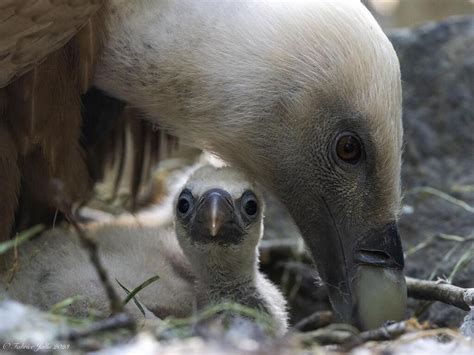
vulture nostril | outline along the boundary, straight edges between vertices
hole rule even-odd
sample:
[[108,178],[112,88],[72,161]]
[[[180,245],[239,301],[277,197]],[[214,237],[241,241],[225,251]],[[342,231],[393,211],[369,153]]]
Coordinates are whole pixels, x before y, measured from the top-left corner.
[[355,253],[355,258],[358,263],[371,265],[374,266],[380,266],[385,267],[390,265],[393,261],[391,256],[387,253],[383,251],[377,250],[368,250],[360,249]]
[[389,268],[400,270],[403,270],[404,266],[404,261],[403,250],[399,233],[395,222],[391,222],[381,228],[377,228],[369,231],[362,237],[357,240],[354,246],[354,262],[378,267]]

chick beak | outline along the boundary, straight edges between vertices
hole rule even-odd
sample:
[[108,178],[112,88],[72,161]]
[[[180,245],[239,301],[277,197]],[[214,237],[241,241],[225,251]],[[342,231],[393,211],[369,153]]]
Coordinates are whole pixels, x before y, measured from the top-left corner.
[[218,194],[214,194],[214,195],[210,197],[210,208],[209,212],[210,214],[209,221],[210,223],[209,228],[210,234],[212,237],[216,237],[221,227],[223,222],[222,213],[218,212],[220,211],[221,199]]
[[203,228],[207,230],[207,234],[213,237],[218,237],[221,228],[228,222],[232,221],[233,215],[233,209],[230,195],[226,191],[218,189],[213,189],[205,193],[202,197],[198,209],[197,214]]

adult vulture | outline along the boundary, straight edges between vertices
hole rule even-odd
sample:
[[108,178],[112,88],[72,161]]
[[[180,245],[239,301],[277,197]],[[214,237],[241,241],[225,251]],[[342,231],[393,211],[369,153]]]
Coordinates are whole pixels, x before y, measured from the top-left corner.
[[[406,292],[403,275],[403,254],[397,228],[397,215],[400,204],[400,173],[402,140],[400,75],[398,60],[391,44],[367,9],[357,0],[272,1],[256,0],[5,0],[0,6],[0,101],[0,177],[2,181],[0,218],[4,236],[9,234],[18,204],[55,207],[47,187],[51,179],[62,180],[65,194],[76,200],[84,197],[93,169],[85,164],[95,157],[89,147],[106,143],[95,130],[113,131],[118,122],[110,121],[111,114],[95,114],[96,106],[107,106],[107,101],[93,100],[97,92],[104,92],[140,111],[146,118],[179,138],[181,142],[212,151],[271,190],[284,202],[299,228],[313,256],[321,276],[328,287],[332,303],[340,318],[365,328],[376,326],[389,319],[400,319],[404,313]],[[83,104],[96,103],[91,112],[81,115],[81,94]],[[87,117],[81,138],[81,117]],[[94,163],[100,167],[105,161],[96,159]]]

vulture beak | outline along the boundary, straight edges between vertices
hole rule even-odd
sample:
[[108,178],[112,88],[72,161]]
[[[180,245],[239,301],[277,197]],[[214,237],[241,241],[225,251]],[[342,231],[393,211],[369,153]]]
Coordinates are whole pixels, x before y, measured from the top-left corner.
[[396,224],[390,223],[380,229],[372,230],[365,236],[356,241],[353,256],[352,267],[355,272],[352,284],[355,302],[355,315],[358,319],[359,326],[365,329],[378,327],[388,320],[393,320],[397,321],[403,318],[406,307],[407,294],[403,270],[404,266],[404,259],[401,241]]
[[208,219],[209,221],[208,226],[210,233],[211,237],[216,237],[222,225],[228,217],[226,213],[221,209],[226,205],[223,197],[218,192],[214,192],[207,198],[207,202],[209,206],[209,210],[207,211],[209,214]]
[[[371,229],[367,232],[362,232],[354,238],[354,232],[333,221],[325,224],[325,235],[315,239],[315,243],[310,247],[321,276],[328,288],[330,299],[337,316],[340,321],[351,323],[363,329],[371,329],[382,325],[387,321],[397,321],[403,319],[406,306],[406,288],[403,270],[404,266],[404,260],[401,242],[395,223],[389,223],[380,228]],[[333,216],[328,216],[330,221]]]
[[202,236],[209,236],[215,238],[222,234],[223,226],[233,224],[234,214],[232,199],[229,193],[220,189],[212,189],[203,194],[198,204],[196,212],[196,220],[200,230],[198,233]]

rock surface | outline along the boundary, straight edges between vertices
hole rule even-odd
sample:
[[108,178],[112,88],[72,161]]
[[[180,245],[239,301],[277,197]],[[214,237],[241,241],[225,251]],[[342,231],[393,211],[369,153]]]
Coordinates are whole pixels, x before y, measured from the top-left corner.
[[[463,287],[474,287],[474,204],[474,17],[454,17],[442,22],[428,24],[412,30],[403,29],[391,33],[390,38],[399,56],[403,82],[405,147],[402,174],[405,195],[404,204],[411,207],[411,213],[402,215],[400,228],[406,254],[406,275],[426,279],[430,277],[449,277],[459,260],[464,257],[466,262],[453,278],[453,283]],[[436,303],[424,316],[442,326],[459,326],[466,312]],[[436,237],[425,247],[415,252],[412,248],[434,236],[444,235],[454,235],[469,239],[463,242]],[[457,204],[448,201],[445,195],[439,194],[438,190],[459,200]]]
[[59,318],[49,314],[43,313],[32,307],[26,306],[14,301],[4,301],[0,303],[0,352],[12,353],[15,352],[31,352],[61,350],[66,350],[70,347],[66,344],[62,345],[58,343],[57,338],[66,327],[65,322]]
[[464,318],[464,322],[460,328],[461,334],[465,336],[466,337],[471,338],[474,342],[474,307],[471,307],[471,309],[468,315]]

